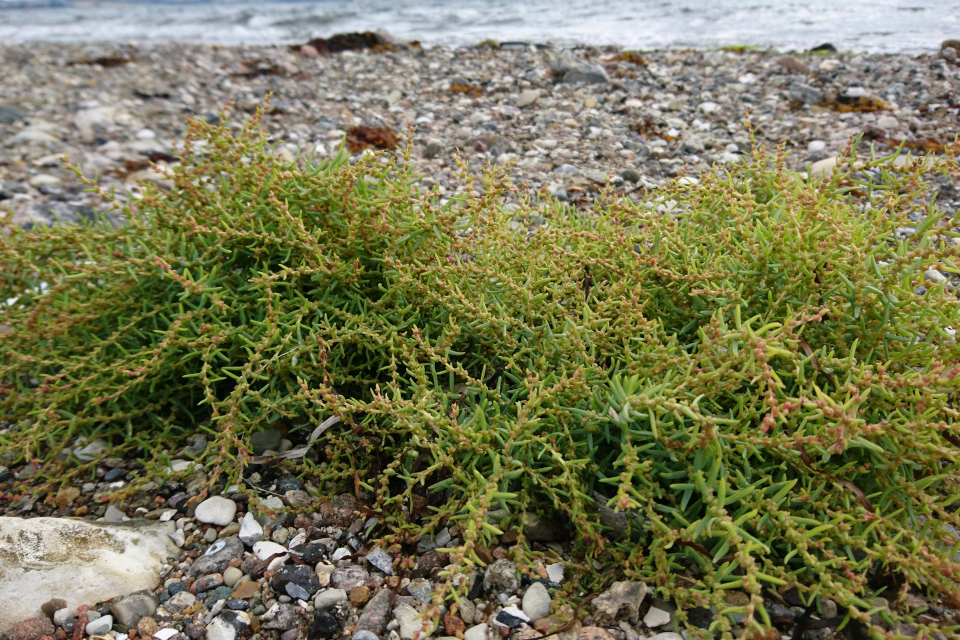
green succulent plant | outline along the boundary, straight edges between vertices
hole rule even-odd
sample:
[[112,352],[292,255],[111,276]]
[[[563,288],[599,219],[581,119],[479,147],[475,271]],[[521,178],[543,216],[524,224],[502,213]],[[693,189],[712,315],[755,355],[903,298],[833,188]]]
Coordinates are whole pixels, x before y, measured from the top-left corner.
[[[956,403],[960,306],[948,281],[923,284],[929,268],[958,274],[956,236],[933,204],[925,176],[959,170],[952,155],[894,167],[889,158],[873,158],[808,182],[761,149],[740,166],[680,182],[638,203],[603,195],[589,211],[534,197],[495,168],[448,202],[418,187],[402,153],[292,163],[276,158],[255,117],[238,130],[193,121],[169,189],[144,184],[142,196],[117,209],[125,225],[58,226],[25,231],[6,225],[0,238],[0,373],[2,414],[11,426],[0,437],[0,453],[7,462],[35,461],[49,488],[89,473],[94,463],[72,456],[79,437],[107,440],[113,455],[144,459],[140,481],[165,478],[170,452],[198,431],[214,438],[209,479],[237,482],[250,459],[249,435],[279,424],[308,432],[333,416],[340,422],[319,435],[314,453],[292,464],[319,484],[358,494],[383,527],[387,546],[456,522],[461,536],[447,578],[483,563],[483,548],[513,530],[521,565],[537,559],[524,533],[540,517],[564,521],[578,553],[579,589],[602,586],[591,559],[686,605],[716,608],[712,631],[730,638],[735,618],[756,638],[771,625],[762,591],[796,589],[805,603],[831,598],[845,611],[845,624],[861,624],[879,638],[884,626],[870,623],[879,583],[892,604],[885,623],[913,620],[922,634],[954,630],[919,621],[903,608],[908,588],[958,597],[957,464],[960,445]],[[460,596],[452,580],[437,586],[437,599]],[[622,514],[615,534],[602,523],[609,509]],[[724,594],[745,591],[749,604],[728,605]]]

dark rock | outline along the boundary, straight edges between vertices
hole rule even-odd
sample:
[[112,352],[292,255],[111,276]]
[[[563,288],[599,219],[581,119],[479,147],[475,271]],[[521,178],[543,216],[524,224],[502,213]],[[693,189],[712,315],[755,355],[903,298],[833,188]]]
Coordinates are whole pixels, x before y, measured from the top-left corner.
[[173,582],[167,587],[167,591],[171,596],[182,591],[186,590],[185,585],[181,582]]
[[276,482],[276,491],[280,493],[284,493],[288,491],[293,491],[300,490],[303,486],[303,481],[298,478],[288,478],[279,478]]
[[313,542],[298,546],[289,550],[298,557],[304,564],[315,564],[325,558],[329,552],[328,547],[321,543]]
[[821,53],[836,52],[837,50],[835,46],[830,43],[824,43],[811,48],[809,51],[813,53]]
[[207,600],[210,607],[215,603],[221,600],[226,600],[230,598],[234,589],[230,587],[222,586],[207,593]]
[[294,597],[298,597],[301,599],[307,599],[318,591],[321,585],[314,570],[309,565],[300,565],[296,566],[285,566],[278,569],[271,581],[271,585],[274,591],[278,593],[288,593],[287,585],[294,585],[306,593],[306,597],[300,595],[288,594]]
[[522,619],[510,614],[505,611],[501,611],[495,618],[495,622],[499,625],[513,629],[519,626],[523,621]]
[[332,615],[326,611],[316,611],[309,630],[309,640],[315,640],[320,639],[327,640],[335,636],[339,628],[339,621]]
[[0,124],[12,124],[17,121],[27,119],[29,114],[16,106],[5,104],[0,104]]
[[219,540],[213,544],[208,551],[216,549],[214,553],[197,558],[189,568],[188,574],[192,576],[199,576],[214,573],[222,573],[227,567],[231,559],[243,557],[244,551],[243,544],[236,535]]
[[799,82],[795,82],[788,88],[788,94],[794,101],[806,104],[815,104],[819,102],[824,98],[824,94],[821,90]]
[[262,455],[266,451],[278,451],[282,437],[281,431],[274,429],[270,429],[265,431],[259,432],[252,434],[250,441],[253,454],[257,456]]
[[60,598],[55,598],[41,605],[41,610],[52,622],[55,612],[66,607],[67,605],[66,601]]
[[697,627],[703,629],[708,629],[716,617],[717,615],[717,610],[713,607],[708,608],[702,607],[694,608],[687,611],[688,622]]
[[355,626],[354,632],[364,630],[369,631],[379,636],[384,633],[390,614],[390,591],[387,589],[381,589],[371,599],[364,608]]
[[196,580],[192,588],[192,590],[198,593],[207,591],[223,585],[223,576],[219,573],[212,573],[203,576]]
[[349,528],[350,525],[362,515],[360,508],[361,506],[356,497],[351,494],[342,494],[335,497],[330,501],[324,504],[319,508],[318,513],[320,519],[319,526],[331,526],[343,529]]
[[624,180],[633,183],[639,182],[642,177],[641,173],[635,169],[629,168],[621,172],[620,175]]
[[426,578],[431,576],[431,572],[436,568],[446,566],[449,562],[449,554],[432,550],[423,554],[420,558],[412,574],[411,578]]
[[192,640],[199,640],[205,636],[206,630],[201,626],[194,624],[187,624],[183,630],[184,634]]
[[103,478],[105,482],[112,482],[118,480],[126,475],[126,470],[119,468],[113,468],[105,474]]
[[225,604],[226,607],[231,610],[246,610],[249,605],[245,600],[238,598],[227,598]]

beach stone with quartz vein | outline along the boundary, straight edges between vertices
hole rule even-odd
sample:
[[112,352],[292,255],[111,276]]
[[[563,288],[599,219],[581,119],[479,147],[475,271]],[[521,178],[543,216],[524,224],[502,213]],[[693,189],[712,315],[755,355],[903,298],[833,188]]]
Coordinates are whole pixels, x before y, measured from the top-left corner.
[[0,582],[0,633],[4,633],[22,619],[41,614],[41,606],[55,598],[63,599],[66,607],[75,608],[81,604],[107,601],[117,597],[155,587],[159,570],[168,557],[177,555],[177,549],[168,536],[175,528],[174,522],[138,521],[106,525],[61,518],[37,518],[27,519],[0,516],[0,574],[3,578]]

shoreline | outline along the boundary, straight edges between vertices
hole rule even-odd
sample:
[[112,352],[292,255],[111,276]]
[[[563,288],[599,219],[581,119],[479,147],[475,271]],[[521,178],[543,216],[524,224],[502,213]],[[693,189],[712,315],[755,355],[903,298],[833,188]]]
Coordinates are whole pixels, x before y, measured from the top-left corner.
[[[511,176],[535,190],[584,205],[609,177],[620,193],[660,187],[669,179],[736,162],[751,142],[742,115],[748,109],[760,143],[771,148],[784,144],[789,169],[822,172],[855,134],[884,154],[903,141],[914,155],[940,150],[960,133],[955,88],[960,76],[955,56],[826,53],[795,55],[748,51],[663,51],[638,54],[609,47],[570,50],[503,47],[491,42],[468,48],[419,48],[388,40],[380,53],[369,49],[312,57],[283,46],[226,47],[188,44],[139,46],[35,44],[0,47],[0,77],[4,77],[0,125],[0,198],[20,223],[49,219],[43,208],[68,216],[79,206],[97,207],[98,201],[80,190],[76,178],[58,165],[64,152],[89,176],[100,175],[104,187],[130,188],[136,180],[163,181],[148,165],[152,158],[161,168],[174,163],[185,116],[211,118],[231,99],[235,103],[226,115],[236,121],[255,111],[269,92],[273,95],[266,123],[282,154],[290,158],[300,149],[313,149],[320,158],[333,154],[346,132],[357,126],[385,127],[400,135],[414,125],[412,164],[427,186],[447,196],[462,188],[454,177],[456,151],[475,168],[485,164],[513,162]],[[955,208],[957,194],[947,189],[941,203]],[[586,79],[578,84],[555,81],[573,67],[566,79]]]

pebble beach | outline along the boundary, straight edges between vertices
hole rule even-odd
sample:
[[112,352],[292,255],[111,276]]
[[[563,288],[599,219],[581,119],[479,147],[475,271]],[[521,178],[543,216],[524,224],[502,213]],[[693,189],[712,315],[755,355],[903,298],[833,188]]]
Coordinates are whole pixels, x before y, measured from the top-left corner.
[[[487,41],[471,46],[421,46],[378,34],[376,46],[324,53],[321,46],[217,46],[196,44],[90,45],[33,42],[0,46],[0,210],[22,228],[88,219],[107,205],[61,164],[64,155],[123,201],[137,198],[145,181],[169,188],[167,169],[176,166],[188,116],[218,123],[221,111],[236,126],[270,99],[264,123],[284,160],[327,159],[365,131],[387,131],[411,146],[410,161],[423,178],[419,185],[447,199],[467,188],[457,174],[459,157],[476,173],[488,164],[505,165],[512,179],[539,194],[588,210],[603,189],[639,202],[675,179],[697,180],[703,172],[738,165],[750,149],[752,126],[757,144],[786,151],[786,167],[812,181],[829,173],[853,137],[861,135],[860,155],[940,153],[960,135],[960,41],[947,41],[936,54],[865,54],[820,47],[813,53],[749,49],[642,51]],[[112,504],[106,496],[127,486],[142,467],[141,461],[105,458],[94,477],[63,488],[46,503],[28,495],[35,471],[31,464],[0,468],[0,513],[21,517],[54,516],[113,533],[143,522],[142,540],[156,540],[156,552],[135,557],[119,554],[102,573],[127,573],[128,582],[77,603],[52,592],[40,611],[8,608],[0,624],[8,639],[195,640],[414,640],[421,631],[452,640],[532,640],[560,627],[559,640],[684,640],[689,636],[677,622],[675,607],[637,581],[618,581],[596,593],[586,593],[568,577],[575,562],[560,523],[530,522],[526,537],[546,560],[533,567],[517,567],[512,549],[517,537],[508,531],[483,552],[489,566],[466,577],[468,596],[457,605],[433,602],[432,592],[460,535],[455,523],[392,552],[376,546],[378,523],[351,493],[331,498],[276,464],[251,465],[243,487],[219,487],[224,493],[196,501],[211,471],[191,461],[204,458],[207,442],[201,436],[173,457],[178,480],[143,486],[133,498]],[[795,592],[769,597],[766,607],[778,632],[814,640],[853,636],[836,631],[837,604],[829,602],[811,616]],[[913,608],[926,608],[927,622],[960,624],[960,609],[917,593],[907,598]],[[254,441],[254,454],[266,455],[304,445],[267,431]],[[957,176],[939,178],[937,205],[955,214],[960,203]],[[550,606],[559,594],[593,599],[589,612]],[[54,529],[1,540],[25,557],[23,538],[77,534]],[[692,624],[707,629],[718,612],[705,608],[685,612]],[[104,442],[77,445],[80,460],[105,453]],[[615,536],[620,516],[603,507],[599,516]],[[730,590],[728,605],[746,605],[746,593]],[[8,556],[0,552],[0,575],[10,570]],[[148,575],[134,585],[130,576],[145,566]],[[909,624],[890,631],[912,637]]]

